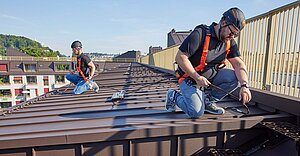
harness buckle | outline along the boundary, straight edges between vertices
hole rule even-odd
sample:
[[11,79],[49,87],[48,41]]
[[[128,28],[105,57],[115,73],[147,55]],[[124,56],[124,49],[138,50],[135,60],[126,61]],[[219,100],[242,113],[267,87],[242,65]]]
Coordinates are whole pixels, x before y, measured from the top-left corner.
[[223,64],[218,64],[214,67],[217,69],[224,69],[222,68],[226,67],[226,65],[222,63]]

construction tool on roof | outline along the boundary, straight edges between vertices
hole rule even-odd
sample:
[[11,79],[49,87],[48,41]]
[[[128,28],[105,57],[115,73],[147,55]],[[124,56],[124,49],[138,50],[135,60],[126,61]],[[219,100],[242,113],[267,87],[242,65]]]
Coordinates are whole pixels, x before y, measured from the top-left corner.
[[121,90],[119,91],[115,93],[114,92],[111,98],[112,104],[111,110],[112,109],[114,109],[114,106],[118,104],[114,103],[124,99],[125,91],[126,90]]
[[113,93],[112,97],[111,98],[112,101],[118,101],[124,99],[125,91],[126,90],[120,90],[119,92]]
[[[210,85],[210,86],[223,92],[230,96],[234,99],[239,101],[239,98],[231,93],[230,93],[223,89],[215,85],[211,84]],[[240,113],[245,114],[245,115],[250,113],[250,111],[247,105],[245,104],[246,105],[242,105],[246,108],[246,112],[243,111],[235,107],[232,107],[231,109],[232,111]]]

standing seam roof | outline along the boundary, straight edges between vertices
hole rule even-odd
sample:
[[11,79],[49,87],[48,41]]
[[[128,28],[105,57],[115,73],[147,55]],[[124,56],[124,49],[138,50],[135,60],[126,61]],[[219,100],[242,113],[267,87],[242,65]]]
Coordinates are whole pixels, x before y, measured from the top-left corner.
[[[71,92],[74,86],[66,87],[39,97],[25,107],[4,116],[0,116],[0,149],[21,148],[40,146],[49,146],[67,144],[86,143],[95,142],[120,141],[126,139],[137,139],[161,137],[223,131],[228,131],[251,128],[264,119],[289,117],[289,115],[278,111],[259,108],[253,103],[249,105],[251,114],[244,115],[231,111],[231,107],[237,107],[244,110],[240,103],[232,99],[228,98],[218,103],[218,105],[224,107],[227,112],[223,115],[218,115],[206,114],[202,117],[198,119],[189,119],[180,109],[173,113],[167,113],[164,107],[166,90],[170,89],[174,89],[178,90],[177,81],[173,74],[163,72],[157,68],[147,66],[137,63],[106,63],[105,67],[94,79],[100,87],[100,91],[97,94],[90,90],[80,95],[72,95]],[[111,101],[111,95],[121,90],[125,90],[125,96],[123,100],[117,101]]]

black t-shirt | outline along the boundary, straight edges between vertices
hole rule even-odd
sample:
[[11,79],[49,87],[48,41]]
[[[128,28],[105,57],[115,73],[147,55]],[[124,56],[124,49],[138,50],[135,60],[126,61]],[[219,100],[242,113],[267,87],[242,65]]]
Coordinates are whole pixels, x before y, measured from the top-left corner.
[[[219,40],[218,39],[215,32],[214,27],[217,23],[213,23],[209,26],[201,25],[196,27],[190,34],[183,42],[179,48],[182,52],[187,54],[189,57],[189,59],[193,66],[194,67],[198,66],[202,55],[203,47],[207,31],[211,33],[210,41],[206,61],[207,65],[204,70],[203,72],[197,72],[201,75],[206,77],[207,78],[212,78],[211,76],[213,75],[210,70],[217,65],[222,63],[224,61],[226,54],[226,43]],[[232,39],[230,43],[230,51],[228,55],[227,54],[227,59],[236,57],[240,56],[240,51],[239,53],[238,47],[234,39]],[[182,70],[179,66],[178,70],[182,73],[184,72]]]
[[[81,55],[77,56],[77,66],[78,64],[78,59],[80,59],[81,63],[81,64],[80,68],[82,72],[83,72],[86,77],[89,77],[90,67],[88,65],[91,61],[91,59],[87,56],[82,53]],[[81,76],[80,73],[79,75]]]

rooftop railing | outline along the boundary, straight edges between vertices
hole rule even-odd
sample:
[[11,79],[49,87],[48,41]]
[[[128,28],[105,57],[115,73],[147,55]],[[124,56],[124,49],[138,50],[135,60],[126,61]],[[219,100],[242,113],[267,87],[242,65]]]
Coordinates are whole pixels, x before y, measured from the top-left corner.
[[[37,57],[19,56],[0,56],[0,60],[15,61],[76,61],[76,58],[74,57]],[[105,62],[135,62],[138,60],[134,58],[90,58],[94,61]]]
[[[299,41],[300,39],[300,1],[296,1],[294,2],[279,8],[270,11],[261,15],[256,16],[247,20],[245,28],[241,32],[239,36],[235,39],[238,43],[241,54],[241,58],[246,62],[250,84],[253,88],[261,89],[296,97],[300,97],[300,55],[299,51],[300,45]],[[179,47],[179,45],[172,46],[154,54],[147,55],[139,60],[142,63],[173,70],[177,68],[175,61],[175,57]],[[231,68],[230,63],[226,63],[227,68]]]

